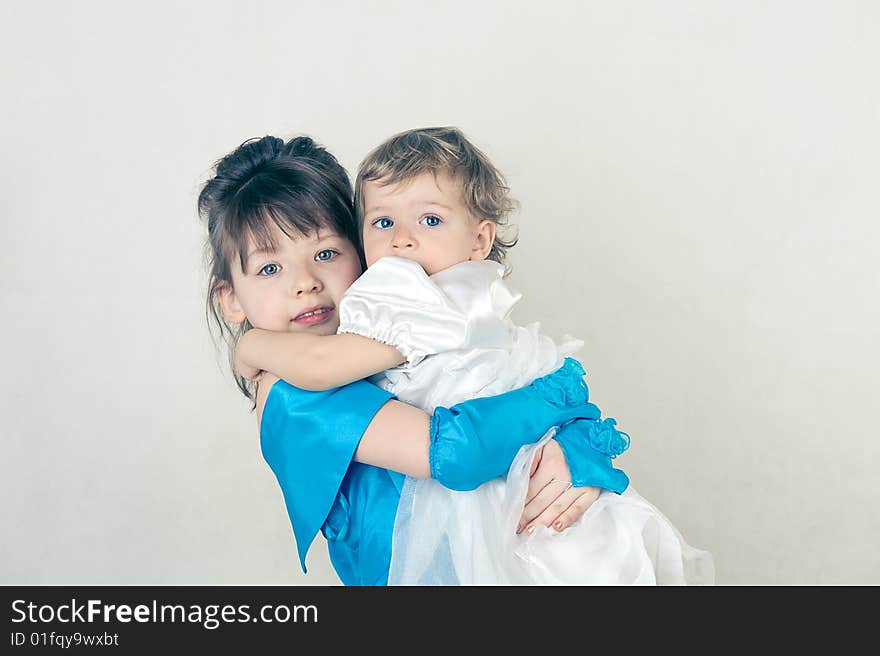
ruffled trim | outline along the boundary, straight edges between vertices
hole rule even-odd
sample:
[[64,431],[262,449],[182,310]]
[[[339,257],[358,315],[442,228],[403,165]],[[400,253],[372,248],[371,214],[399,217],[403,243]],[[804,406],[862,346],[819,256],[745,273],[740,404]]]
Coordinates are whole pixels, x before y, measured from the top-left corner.
[[517,303],[522,299],[522,294],[513,288],[503,279],[505,269],[503,265],[489,260],[462,262],[430,276],[430,280],[444,292],[449,300],[465,314],[470,314],[474,307],[491,307],[493,315],[503,319],[508,317]]
[[572,358],[565,358],[563,366],[552,373],[537,379],[531,384],[541,395],[546,401],[557,407],[568,407],[586,404],[589,399],[589,389],[583,378],[585,371],[580,363]]
[[400,352],[408,366],[415,366],[430,354],[427,349],[412,346],[411,331],[408,330],[409,326],[404,326],[396,330],[392,323],[383,327],[377,325],[366,327],[361,325],[350,324],[338,326],[337,334],[356,334],[395,348]]
[[604,418],[606,419],[586,422],[587,428],[587,437],[590,444],[594,449],[608,456],[613,459],[627,450],[630,445],[630,435],[616,429],[616,420],[612,418]]
[[373,264],[343,295],[339,308],[340,324],[337,332],[358,334],[394,347],[404,356],[408,367],[417,366],[426,356],[459,348],[466,344],[469,328],[469,317],[454,306],[441,288],[432,281],[418,263],[399,257],[384,257]]

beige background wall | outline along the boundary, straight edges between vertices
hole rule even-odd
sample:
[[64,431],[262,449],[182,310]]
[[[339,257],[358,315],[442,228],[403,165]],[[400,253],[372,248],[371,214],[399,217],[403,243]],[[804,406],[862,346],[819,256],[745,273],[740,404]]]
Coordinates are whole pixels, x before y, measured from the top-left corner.
[[690,2],[238,3],[4,2],[0,8],[2,90],[0,176],[2,338],[0,504],[0,583],[337,583],[320,538],[303,577],[277,484],[259,454],[255,424],[210,340],[204,319],[201,238],[194,197],[212,162],[250,136],[310,134],[325,144],[352,171],[370,147],[402,128],[442,124],[458,125],[504,169],[521,207],[511,281],[526,294],[514,317],[521,322],[540,320],[549,334],[571,333],[587,340],[583,356],[597,403],[633,436],[633,448],[619,460],[641,493],[660,507],[692,543],[714,552],[719,584],[880,583],[880,499],[876,429],[880,320],[877,265],[880,163],[880,8],[873,2]]

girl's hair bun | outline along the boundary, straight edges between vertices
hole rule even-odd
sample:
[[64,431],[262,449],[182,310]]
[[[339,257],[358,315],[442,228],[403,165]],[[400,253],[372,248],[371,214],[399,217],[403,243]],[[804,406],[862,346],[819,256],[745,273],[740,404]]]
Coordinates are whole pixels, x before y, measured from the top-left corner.
[[307,136],[298,136],[288,141],[283,147],[284,153],[293,157],[302,156],[311,157],[318,148],[313,139]]
[[305,160],[313,166],[322,167],[336,171],[340,166],[338,160],[329,152],[323,147],[318,144],[311,138],[307,136],[298,136],[288,141],[283,147],[283,154],[299,160]]
[[239,178],[251,176],[262,166],[278,157],[285,147],[284,141],[278,137],[270,136],[250,139],[241,144],[233,153],[221,159],[216,166],[216,175],[221,178]]

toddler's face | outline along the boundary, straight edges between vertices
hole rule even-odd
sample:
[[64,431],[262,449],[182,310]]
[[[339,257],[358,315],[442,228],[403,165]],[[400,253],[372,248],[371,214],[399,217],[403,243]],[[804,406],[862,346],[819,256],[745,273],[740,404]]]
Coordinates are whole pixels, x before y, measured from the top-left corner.
[[239,258],[235,256],[232,266],[233,289],[220,291],[221,306],[227,319],[237,324],[247,318],[254,327],[277,331],[306,332],[321,335],[335,334],[339,323],[338,307],[341,296],[361,273],[361,266],[356,250],[349,240],[329,231],[324,231],[297,239],[291,239],[275,226],[273,235],[278,248],[273,251],[259,251],[252,243],[248,249],[249,256],[242,271]]
[[384,256],[400,256],[418,262],[430,275],[461,262],[485,259],[494,239],[495,225],[490,221],[478,222],[470,213],[464,203],[459,183],[447,174],[424,173],[416,177],[396,184],[383,185],[379,182],[367,182],[364,186],[364,206],[363,239],[367,267]]

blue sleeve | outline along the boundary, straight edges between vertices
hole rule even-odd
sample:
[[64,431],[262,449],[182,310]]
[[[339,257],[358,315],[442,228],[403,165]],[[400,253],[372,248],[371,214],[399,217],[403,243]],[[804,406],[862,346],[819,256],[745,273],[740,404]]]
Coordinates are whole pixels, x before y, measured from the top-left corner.
[[325,522],[363,434],[376,413],[393,395],[366,381],[360,381],[335,389],[319,392],[303,391],[279,379],[270,390],[262,415],[260,437],[263,456],[275,475],[282,490],[295,538],[302,569],[306,572],[305,560],[309,547]]

